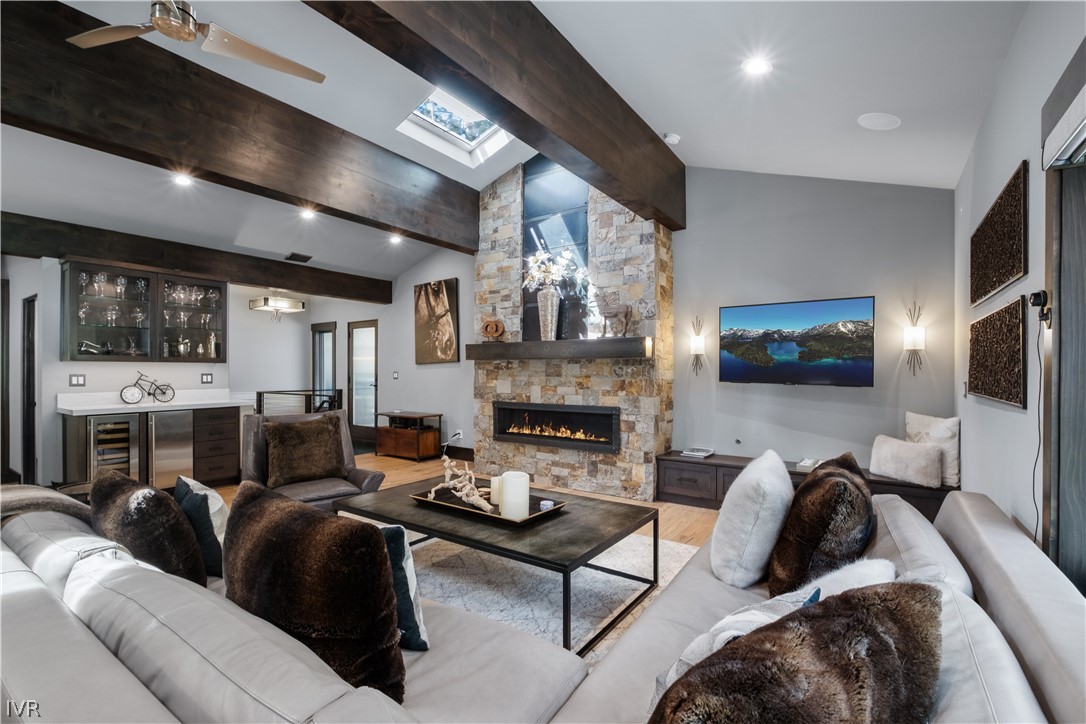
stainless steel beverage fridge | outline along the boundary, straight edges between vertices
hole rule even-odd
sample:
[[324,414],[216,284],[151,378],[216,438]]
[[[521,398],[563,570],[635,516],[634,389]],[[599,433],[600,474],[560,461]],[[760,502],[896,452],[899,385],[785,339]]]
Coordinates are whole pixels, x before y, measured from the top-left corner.
[[138,414],[87,416],[87,479],[93,480],[100,470],[116,470],[138,480],[140,473],[140,431]]
[[191,409],[148,413],[148,449],[147,482],[154,487],[172,487],[179,475],[192,477],[193,461],[193,417]]

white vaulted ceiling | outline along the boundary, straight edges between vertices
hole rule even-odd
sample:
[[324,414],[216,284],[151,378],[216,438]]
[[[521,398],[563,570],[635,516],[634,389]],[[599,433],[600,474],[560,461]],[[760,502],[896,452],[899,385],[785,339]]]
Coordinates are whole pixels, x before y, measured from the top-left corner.
[[[990,100],[997,74],[1021,18],[1025,4],[1009,2],[541,2],[536,5],[653,129],[683,136],[675,152],[688,165],[947,188],[955,186]],[[411,239],[390,247],[386,232],[324,216],[303,223],[295,207],[204,182],[187,189],[174,188],[163,170],[6,126],[0,131],[0,206],[4,210],[274,258],[295,250],[314,255],[313,266],[393,279],[435,249]],[[395,128],[434,87],[300,2],[196,0],[195,11],[200,21],[213,21],[251,41],[328,74],[322,86],[239,61],[212,55],[154,34],[130,42],[154,42],[227,76],[478,189],[535,152],[518,141],[472,170],[397,132]],[[143,23],[150,4],[145,2],[72,2],[74,6],[108,23]],[[861,129],[856,116],[873,111],[892,113],[904,121],[898,130],[882,133]],[[740,60],[755,52],[765,54],[776,66],[769,76],[749,79],[739,71]]]

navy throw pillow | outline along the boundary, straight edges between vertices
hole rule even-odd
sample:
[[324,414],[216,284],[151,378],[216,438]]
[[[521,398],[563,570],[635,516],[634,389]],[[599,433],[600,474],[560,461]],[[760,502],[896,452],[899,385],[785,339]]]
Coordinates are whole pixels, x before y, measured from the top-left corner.
[[207,575],[221,578],[223,574],[223,553],[221,545],[216,536],[210,513],[209,503],[206,496],[193,492],[187,483],[178,477],[174,490],[174,498],[187,518],[194,531]]
[[401,635],[399,645],[410,650],[425,651],[429,649],[428,636],[423,622],[420,597],[418,591],[411,549],[406,537],[406,530],[401,526],[387,526],[380,529],[385,541],[392,566],[393,588],[396,597],[397,620]]

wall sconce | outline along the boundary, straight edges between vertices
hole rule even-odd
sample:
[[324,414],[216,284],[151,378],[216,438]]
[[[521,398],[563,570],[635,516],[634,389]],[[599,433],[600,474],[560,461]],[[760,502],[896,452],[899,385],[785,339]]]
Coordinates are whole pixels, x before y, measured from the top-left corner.
[[705,364],[705,340],[702,332],[703,322],[700,318],[696,316],[692,323],[693,334],[690,338],[690,352],[692,356],[691,363],[693,371],[697,375]]
[[268,311],[272,313],[272,321],[277,323],[281,321],[281,315],[285,313],[305,312],[306,306],[305,301],[287,297],[279,296],[273,292],[273,295],[250,299],[249,306],[250,310],[261,311]]
[[906,311],[911,326],[903,327],[903,349],[908,352],[907,363],[914,377],[922,367],[922,358],[920,353],[925,349],[926,337],[925,328],[918,325],[922,310],[914,301],[912,308]]

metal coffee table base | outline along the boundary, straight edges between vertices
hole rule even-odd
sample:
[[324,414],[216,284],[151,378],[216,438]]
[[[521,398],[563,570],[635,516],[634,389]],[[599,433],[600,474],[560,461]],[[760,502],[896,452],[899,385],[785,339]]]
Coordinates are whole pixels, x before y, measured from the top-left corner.
[[[620,623],[657,588],[659,579],[659,519],[652,519],[653,530],[653,572],[652,579],[586,562],[582,567],[645,584],[645,588],[620,611],[607,620],[602,628],[585,644],[577,651],[577,655],[582,657],[590,651]],[[563,582],[563,647],[572,651],[572,574],[575,569],[567,571],[563,569],[546,567],[562,574]],[[538,562],[524,560],[517,556],[487,549],[480,549],[493,554],[537,566]],[[411,547],[438,537],[433,535],[427,535],[410,541]]]
[[[577,651],[577,655],[582,657],[589,652],[657,588],[659,579],[659,518],[653,520],[653,573],[651,579],[589,563],[583,567],[648,585],[624,608],[605,622],[604,626],[585,644]],[[571,571],[563,573],[563,647],[572,651],[571,628]]]

